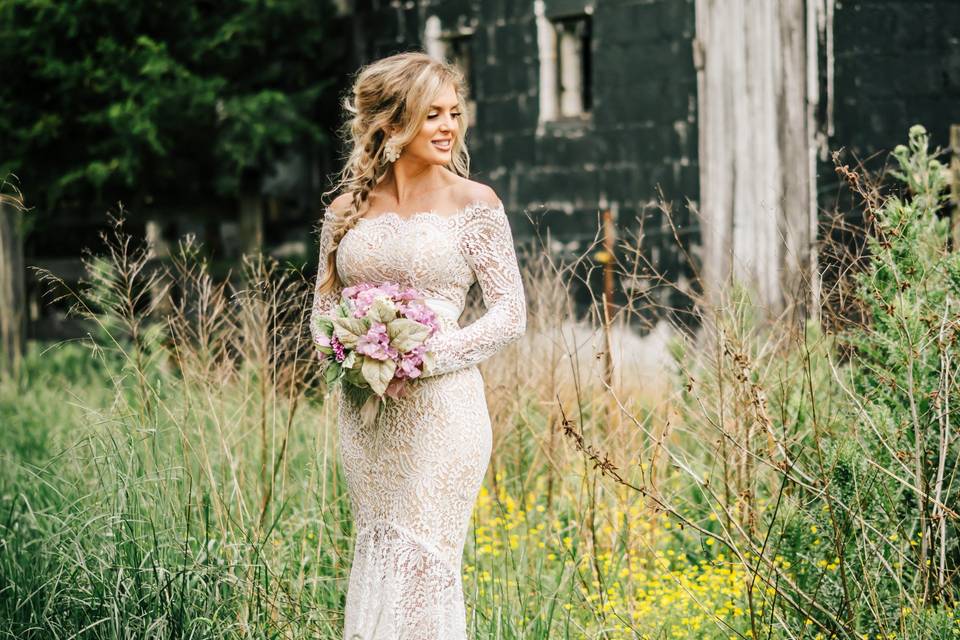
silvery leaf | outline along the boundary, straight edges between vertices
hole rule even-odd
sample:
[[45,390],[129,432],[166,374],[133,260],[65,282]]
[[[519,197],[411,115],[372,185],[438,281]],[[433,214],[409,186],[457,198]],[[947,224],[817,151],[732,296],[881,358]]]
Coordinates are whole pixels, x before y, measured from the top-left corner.
[[367,317],[374,321],[388,323],[397,317],[396,308],[392,302],[377,297],[370,306],[367,313]]
[[392,360],[377,360],[373,358],[367,357],[363,361],[362,370],[363,376],[366,380],[374,392],[378,395],[383,395],[387,386],[392,379],[396,368],[396,363]]
[[397,318],[388,324],[387,329],[390,340],[390,344],[402,352],[406,352],[423,343],[429,335],[430,328],[425,325],[410,319],[402,318]]
[[364,319],[344,317],[346,318],[334,318],[333,322],[334,326],[334,333],[343,345],[352,348],[356,347],[358,339],[368,331],[369,327],[368,323]]

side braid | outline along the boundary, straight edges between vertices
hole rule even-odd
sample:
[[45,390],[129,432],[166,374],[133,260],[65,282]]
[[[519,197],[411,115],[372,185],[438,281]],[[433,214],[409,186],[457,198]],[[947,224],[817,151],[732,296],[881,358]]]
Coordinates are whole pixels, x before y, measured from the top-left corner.
[[325,223],[333,224],[331,249],[326,258],[327,276],[321,287],[322,291],[326,292],[341,284],[335,265],[338,247],[342,238],[351,228],[355,226],[363,206],[379,179],[386,170],[378,161],[381,152],[378,148],[378,152],[374,157],[367,156],[361,158],[357,164],[366,165],[362,170],[354,166],[350,167],[351,179],[345,182],[357,185],[352,191],[351,206],[340,219],[332,218]]

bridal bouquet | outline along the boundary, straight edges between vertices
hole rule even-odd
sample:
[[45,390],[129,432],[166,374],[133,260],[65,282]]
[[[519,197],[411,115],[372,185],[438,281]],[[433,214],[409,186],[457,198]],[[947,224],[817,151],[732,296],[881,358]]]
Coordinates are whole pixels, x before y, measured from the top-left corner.
[[426,349],[425,342],[440,328],[436,315],[416,289],[410,288],[401,289],[398,284],[388,282],[379,284],[362,283],[344,288],[339,302],[328,315],[319,316],[315,319],[318,349],[329,363],[325,371],[325,380],[330,384],[340,383],[344,392],[350,394],[359,406],[369,407],[372,401],[381,407],[385,396],[396,399],[405,394],[408,383],[430,369],[433,364],[433,354]]

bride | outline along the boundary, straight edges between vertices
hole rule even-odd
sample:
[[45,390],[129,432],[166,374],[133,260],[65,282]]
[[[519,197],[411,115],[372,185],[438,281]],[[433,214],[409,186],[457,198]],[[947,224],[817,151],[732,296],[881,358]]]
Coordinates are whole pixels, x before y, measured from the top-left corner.
[[[367,426],[347,394],[340,394],[338,413],[340,455],[357,535],[344,612],[344,639],[466,640],[466,620],[461,579],[461,558],[472,509],[490,458],[491,426],[479,364],[525,333],[526,303],[511,230],[502,202],[490,187],[468,179],[469,157],[465,145],[465,83],[457,68],[418,52],[406,52],[378,60],[360,70],[344,106],[351,116],[343,129],[350,153],[334,192],[341,192],[325,210],[320,233],[320,261],[311,319],[332,309],[345,285],[391,281],[420,290],[437,314],[441,328],[426,344],[436,354],[435,367],[413,380],[407,395],[391,401],[372,425]],[[469,287],[478,281],[486,309],[484,315],[464,328],[458,325]]]

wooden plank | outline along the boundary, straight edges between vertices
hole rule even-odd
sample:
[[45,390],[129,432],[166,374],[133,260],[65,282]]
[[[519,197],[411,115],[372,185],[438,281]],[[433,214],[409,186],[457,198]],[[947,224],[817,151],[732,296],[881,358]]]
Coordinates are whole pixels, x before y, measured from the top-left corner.
[[698,70],[699,139],[704,286],[715,300],[722,296],[732,277],[753,290],[757,304],[775,315],[789,302],[806,302],[815,269],[816,207],[811,204],[815,178],[810,159],[815,138],[809,131],[808,78],[809,43],[807,6],[803,0],[783,0],[775,4],[764,0],[698,0],[696,6],[696,36],[694,55]]

